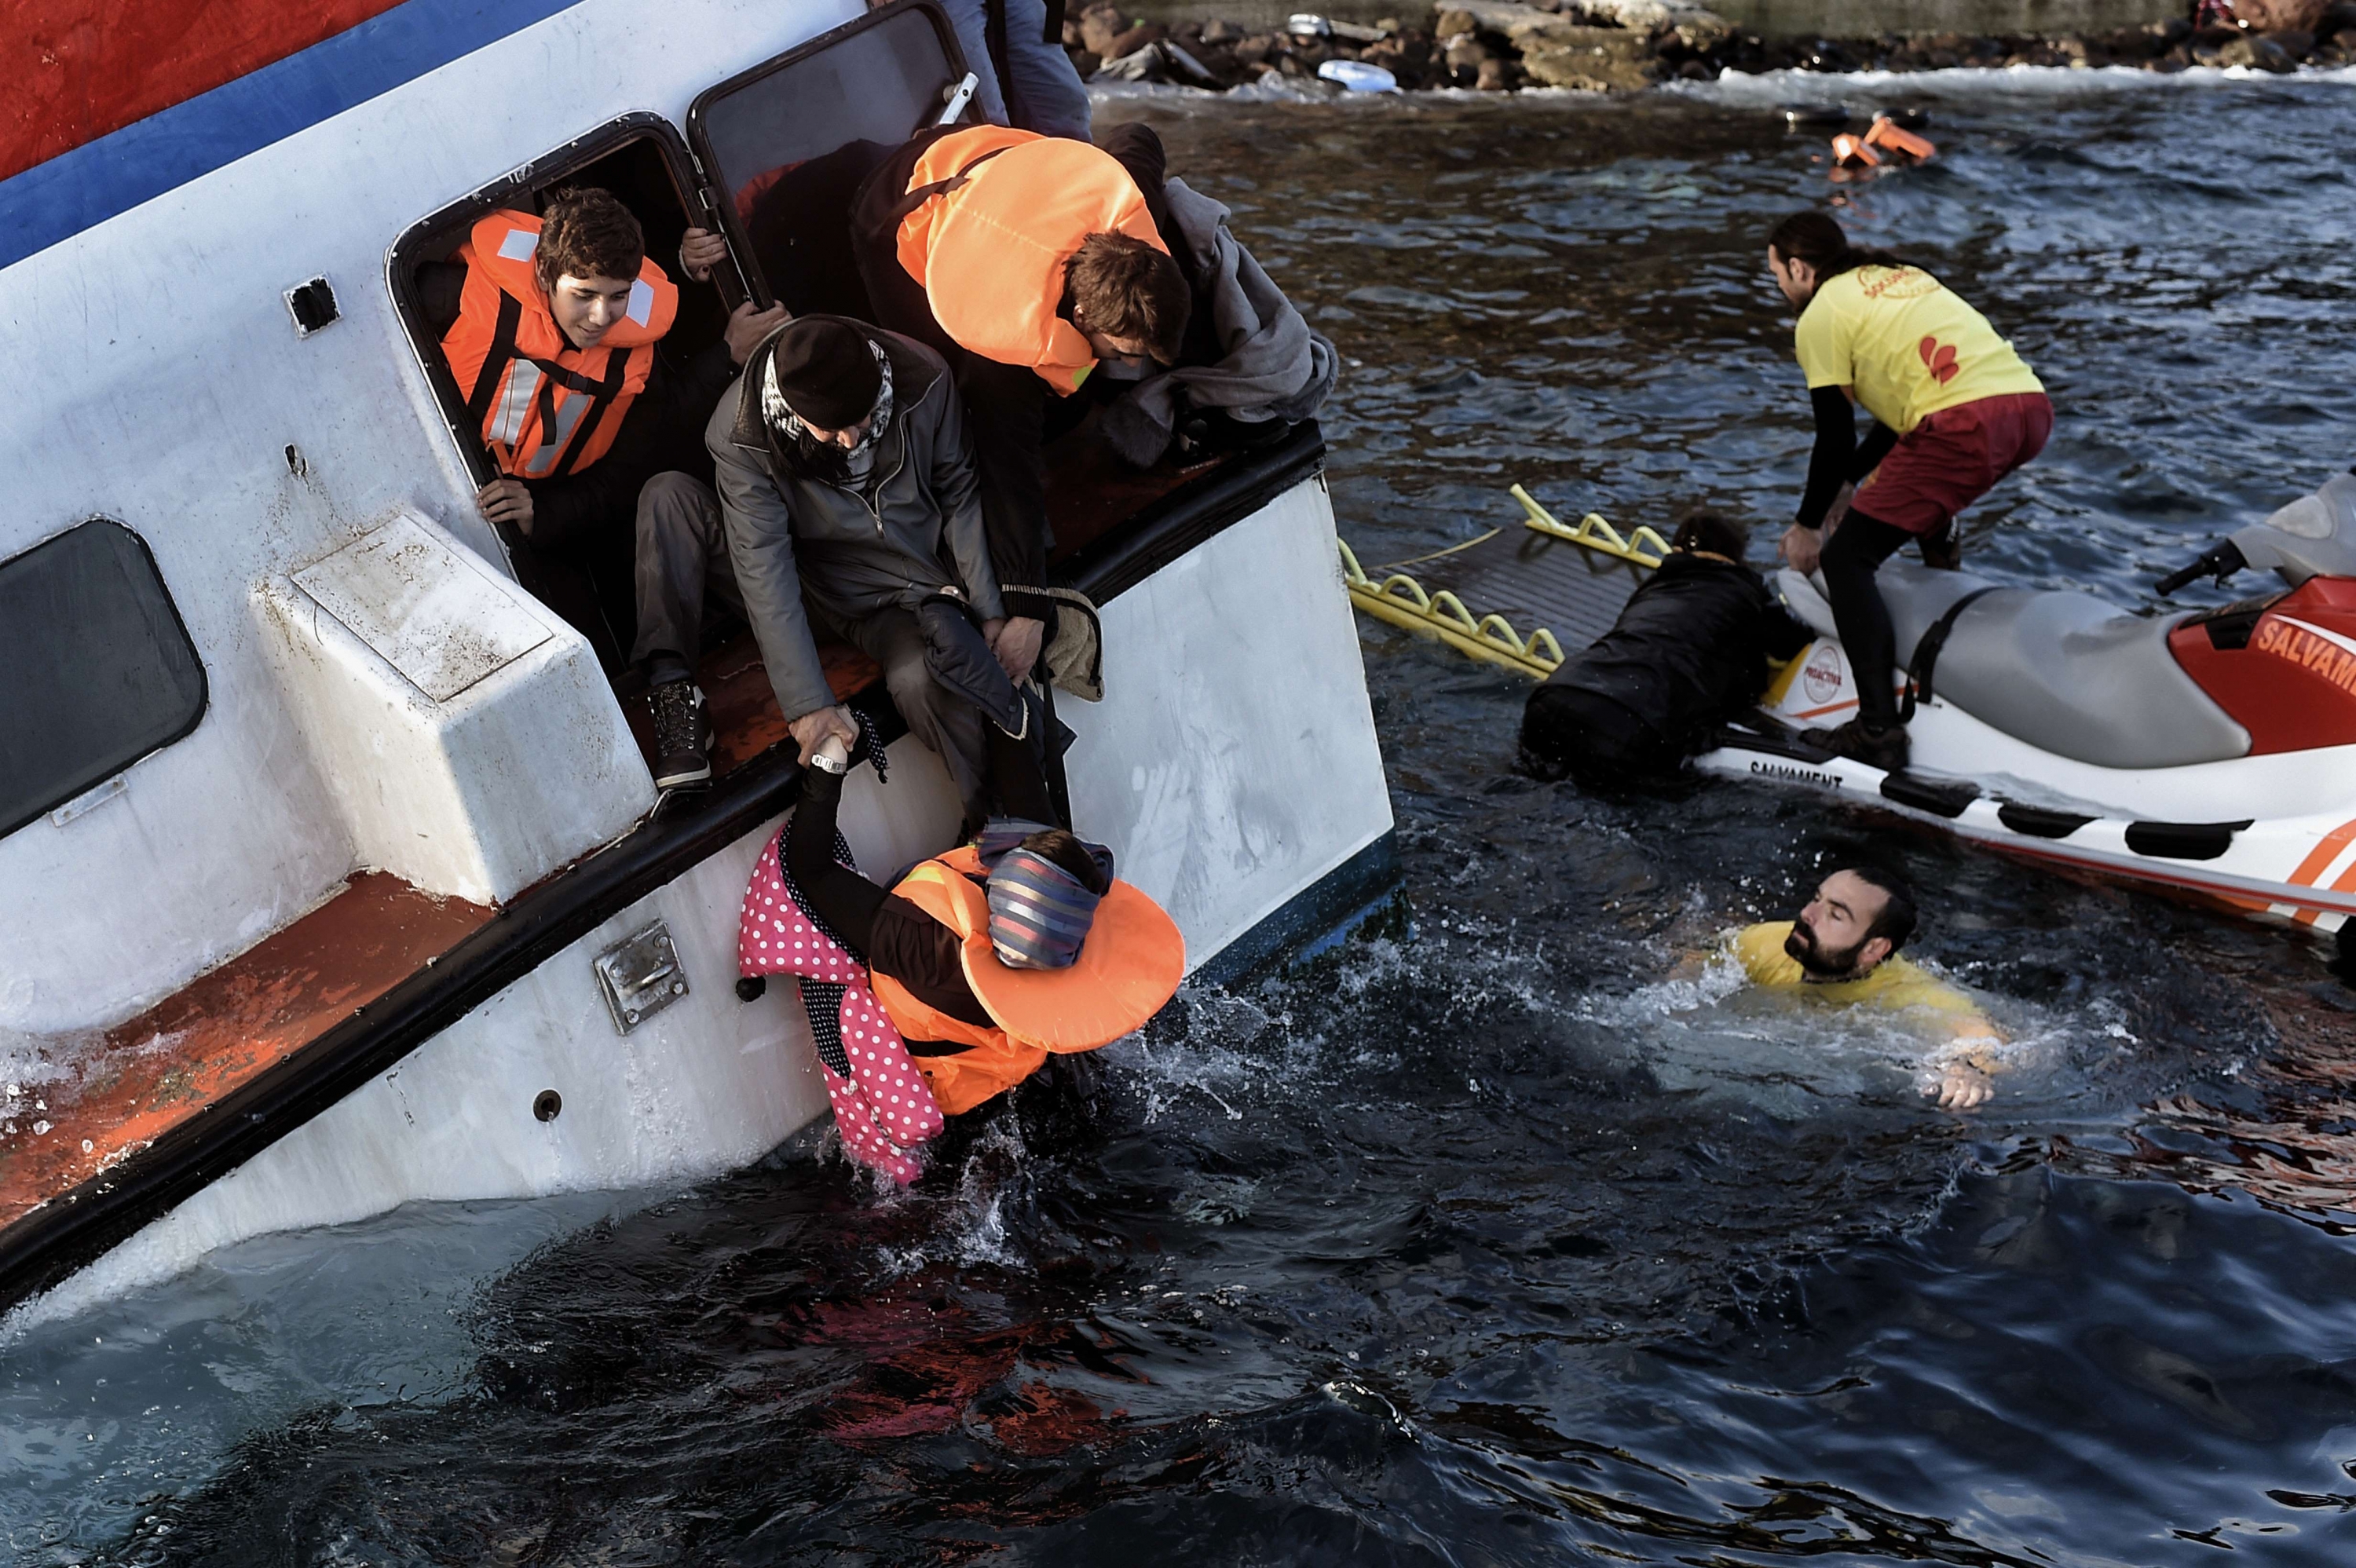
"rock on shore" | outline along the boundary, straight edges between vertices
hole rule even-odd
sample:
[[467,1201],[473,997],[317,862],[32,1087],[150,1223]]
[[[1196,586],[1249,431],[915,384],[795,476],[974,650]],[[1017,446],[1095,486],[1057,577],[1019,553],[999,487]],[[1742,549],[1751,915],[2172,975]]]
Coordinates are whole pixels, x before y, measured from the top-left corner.
[[1602,93],[1633,91],[1672,79],[1713,80],[1722,72],[1891,70],[2024,65],[2085,69],[2117,65],[2167,72],[2201,65],[2287,72],[2300,66],[2356,64],[2356,0],[2239,0],[2240,27],[2195,27],[2180,19],[2108,33],[2058,37],[1940,35],[1852,39],[1772,38],[1743,32],[1693,0],[1552,0],[1535,5],[1503,0],[1440,0],[1430,27],[1389,18],[1367,27],[1331,23],[1316,35],[1254,31],[1226,21],[1162,23],[1133,20],[1110,3],[1096,4],[1066,21],[1065,42],[1081,76],[1225,89],[1257,81],[1269,73],[1312,79],[1327,60],[1360,60],[1389,70],[1404,90],[1455,87],[1500,91],[1527,86]]

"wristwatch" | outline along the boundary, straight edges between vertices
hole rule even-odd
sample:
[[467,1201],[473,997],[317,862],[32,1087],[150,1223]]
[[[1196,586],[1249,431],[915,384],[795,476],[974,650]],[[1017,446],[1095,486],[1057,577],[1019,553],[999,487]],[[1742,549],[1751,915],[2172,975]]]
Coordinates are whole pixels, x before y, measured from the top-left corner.
[[814,767],[837,776],[847,775],[850,764],[847,759],[840,761],[834,760],[821,751],[812,755],[811,762]]

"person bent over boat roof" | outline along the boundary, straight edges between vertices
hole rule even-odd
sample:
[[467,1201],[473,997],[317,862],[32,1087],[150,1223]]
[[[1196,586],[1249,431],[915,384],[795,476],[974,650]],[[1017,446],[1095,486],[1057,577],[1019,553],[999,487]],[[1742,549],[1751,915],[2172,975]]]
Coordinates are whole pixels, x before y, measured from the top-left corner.
[[[1813,209],[1783,219],[1768,239],[1768,264],[1779,289],[1798,310],[1795,352],[1809,388],[1817,432],[1805,492],[1783,546],[1785,558],[1804,574],[1822,568],[1830,604],[1858,688],[1858,717],[1807,737],[1831,752],[1888,770],[1905,766],[1910,749],[1894,695],[1894,632],[1873,579],[1879,565],[1911,539],[1920,540],[1926,563],[1952,569],[1959,558],[1953,529],[1955,515],[2041,451],[2051,431],[2052,409],[2040,380],[1984,316],[1925,272],[1882,252],[1854,249],[1837,221]],[[1856,442],[1852,400],[1876,421],[1862,443]]]
[[1193,300],[1177,354],[1167,365],[1103,360],[1079,395],[1105,405],[1099,430],[1116,453],[1136,467],[1151,466],[1175,445],[1185,459],[1270,445],[1321,408],[1335,385],[1338,359],[1331,341],[1314,331],[1229,229],[1229,209],[1167,174],[1167,154],[1156,131],[1142,123],[1114,126],[1103,138],[1104,148],[1130,172]]
[[1046,517],[1043,446],[1052,428],[1067,428],[1076,413],[1050,410],[1078,391],[1105,360],[1165,365],[1175,362],[1186,333],[1192,297],[1128,169],[1106,152],[1087,143],[995,126],[925,133],[887,155],[856,192],[851,219],[852,252],[876,322],[924,343],[951,366],[971,421],[993,560],[1010,598],[1003,654],[1019,680],[1037,656],[1055,610],[1043,591],[1051,538]]
[[1587,784],[1607,784],[1674,773],[1686,757],[1706,749],[1714,728],[1753,707],[1767,681],[1768,661],[1792,658],[1814,635],[1786,613],[1743,558],[1748,541],[1742,525],[1716,514],[1695,514],[1677,526],[1669,553],[1624,605],[1612,629],[1581,652],[1567,658],[1527,699],[1520,741],[1525,768],[1546,778],[1573,775]]
[[1914,1014],[1936,1034],[1940,1042],[1933,1062],[1940,1076],[1930,1092],[1943,1108],[1968,1109],[1988,1099],[2004,1038],[1966,993],[1896,955],[1916,929],[1917,909],[1912,891],[1901,879],[1876,867],[1859,866],[1836,871],[1825,879],[1794,921],[1755,923],[1734,933],[1731,952],[1754,986],[1802,993],[1823,1004]]
[[541,217],[504,209],[477,221],[455,260],[421,270],[426,316],[445,329],[441,347],[499,476],[479,491],[475,505],[524,561],[529,584],[605,653],[613,640],[596,600],[594,579],[627,561],[637,611],[630,659],[648,676],[657,741],[656,784],[667,789],[708,782],[710,727],[702,694],[691,680],[707,600],[738,607],[700,433],[738,363],[784,315],[739,307],[720,343],[681,363],[659,352],[677,314],[678,290],[646,253],[639,220],[610,193],[591,187],[557,193]]
[[1044,784],[1012,800],[1004,769],[992,775],[991,734],[1017,739],[1038,775],[1044,724],[1039,698],[1023,687],[1004,643],[1008,612],[989,549],[961,408],[942,359],[916,341],[839,316],[804,315],[780,329],[753,351],[734,396],[723,398],[706,431],[737,582],[775,693],[806,763],[829,734],[851,743],[858,731],[851,711],[836,703],[821,665],[812,625],[859,648],[882,665],[890,695],[913,733],[944,758],[972,827],[991,814],[994,796],[1010,810],[1050,819]]
[[[813,754],[793,816],[754,871],[740,918],[740,972],[798,975],[846,1154],[905,1184],[921,1172],[920,1147],[952,1115],[972,1109],[1036,1072],[1049,1054],[1092,1051],[1141,1029],[1173,995],[1184,969],[1183,940],[1169,915],[1136,887],[1115,879],[1110,851],[1034,820],[993,819],[978,843],[916,864],[888,891],[858,873],[836,824],[851,750],[830,732]],[[1006,736],[992,737],[992,762],[1012,772],[1029,765],[1028,752]],[[872,731],[856,741],[873,753]]]

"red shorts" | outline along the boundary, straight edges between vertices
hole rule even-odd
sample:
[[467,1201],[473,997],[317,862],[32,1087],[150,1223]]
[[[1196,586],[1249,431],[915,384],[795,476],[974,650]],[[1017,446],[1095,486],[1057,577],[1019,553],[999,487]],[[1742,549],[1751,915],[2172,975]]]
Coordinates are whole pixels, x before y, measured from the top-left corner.
[[2051,433],[2053,410],[2045,393],[2010,394],[1979,400],[1931,413],[1900,440],[1853,496],[1852,505],[1861,513],[1912,534],[1933,534],[2005,476],[2040,454]]

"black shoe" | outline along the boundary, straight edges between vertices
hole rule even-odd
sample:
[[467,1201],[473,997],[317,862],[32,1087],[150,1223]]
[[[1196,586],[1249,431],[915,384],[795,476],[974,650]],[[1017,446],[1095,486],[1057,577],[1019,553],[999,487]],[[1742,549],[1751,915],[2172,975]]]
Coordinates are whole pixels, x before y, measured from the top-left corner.
[[1889,772],[1895,772],[1907,767],[1911,752],[1908,731],[1901,724],[1879,730],[1869,729],[1860,718],[1834,728],[1805,730],[1800,739],[1818,749]]
[[655,687],[648,696],[653,718],[658,759],[654,783],[662,790],[705,784],[712,778],[708,754],[713,733],[703,692],[691,681],[681,678]]

